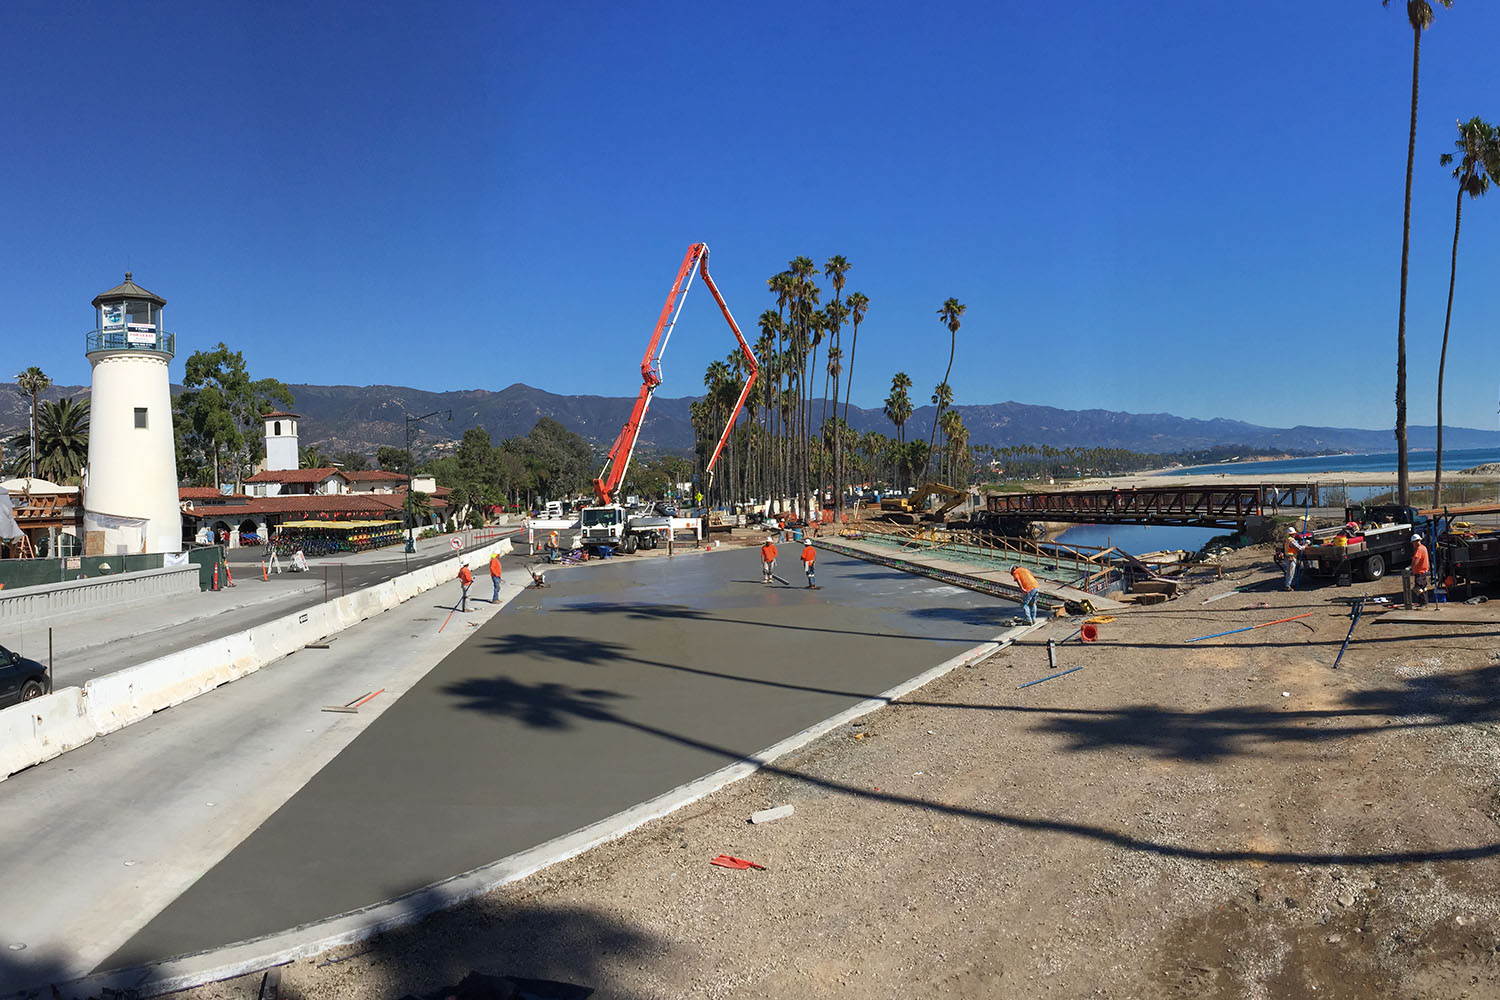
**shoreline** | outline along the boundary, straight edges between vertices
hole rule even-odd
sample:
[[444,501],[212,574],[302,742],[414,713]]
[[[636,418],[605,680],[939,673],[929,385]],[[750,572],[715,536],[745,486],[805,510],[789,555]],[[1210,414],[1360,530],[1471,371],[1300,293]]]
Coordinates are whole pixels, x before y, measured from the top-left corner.
[[[1257,485],[1265,483],[1282,483],[1292,485],[1308,483],[1368,486],[1395,485],[1397,473],[1393,470],[1365,470],[1309,472],[1286,474],[1211,472],[1166,476],[1167,472],[1177,470],[1153,470],[1145,472],[1105,477],[1095,477],[1055,484],[1048,491],[1079,489],[1118,488],[1172,485],[1165,479],[1178,480],[1184,488],[1208,485]],[[1474,473],[1451,472],[1444,470],[1444,487],[1465,484],[1500,484],[1500,467],[1493,470]],[[1426,488],[1434,485],[1434,470],[1409,471],[1410,485]]]

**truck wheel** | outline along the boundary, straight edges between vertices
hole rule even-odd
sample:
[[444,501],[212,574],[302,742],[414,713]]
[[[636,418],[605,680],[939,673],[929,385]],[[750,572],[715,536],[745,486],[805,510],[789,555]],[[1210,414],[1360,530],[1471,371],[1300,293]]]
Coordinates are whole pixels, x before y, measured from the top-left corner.
[[642,547],[650,550],[657,548],[657,540],[658,536],[653,532],[642,537]]
[[638,543],[637,535],[632,534],[626,536],[623,541],[623,546],[625,554],[634,554],[637,549]]
[[1383,557],[1378,554],[1370,556],[1365,562],[1363,568],[1363,575],[1366,580],[1372,582],[1383,578],[1386,566]]

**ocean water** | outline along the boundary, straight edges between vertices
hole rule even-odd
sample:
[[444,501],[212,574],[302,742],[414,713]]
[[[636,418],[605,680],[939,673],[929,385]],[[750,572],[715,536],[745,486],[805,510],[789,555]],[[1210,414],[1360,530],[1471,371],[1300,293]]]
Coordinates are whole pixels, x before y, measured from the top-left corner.
[[[1214,473],[1265,474],[1269,477],[1282,477],[1296,474],[1381,471],[1389,471],[1394,477],[1397,467],[1397,453],[1389,452],[1311,457],[1280,460],[1226,463],[1177,469],[1163,474],[1169,476],[1201,476]],[[1483,464],[1500,462],[1500,450],[1489,449],[1446,450],[1444,461],[1445,481],[1447,473]],[[1408,451],[1408,470],[1430,472],[1436,468],[1436,450]]]
[[1057,540],[1066,544],[1097,546],[1102,547],[1114,545],[1133,555],[1156,551],[1179,550],[1197,551],[1213,537],[1231,533],[1232,529],[1208,529],[1196,527],[1082,524],[1069,528],[1057,536]]

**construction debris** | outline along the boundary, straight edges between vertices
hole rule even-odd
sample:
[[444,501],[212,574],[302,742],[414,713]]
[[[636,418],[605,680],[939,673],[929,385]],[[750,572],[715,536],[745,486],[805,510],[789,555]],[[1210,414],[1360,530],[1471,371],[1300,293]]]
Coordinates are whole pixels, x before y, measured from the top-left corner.
[[775,821],[792,815],[794,811],[794,806],[789,804],[754,812],[750,817],[750,823],[758,825]]
[[1019,685],[1018,689],[1026,688],[1038,684],[1081,670],[1083,667],[1079,666],[1053,674]]
[[1299,620],[1310,616],[1316,612],[1309,612],[1300,615],[1218,633],[1196,637],[1185,640],[1187,642],[1195,642],[1207,639],[1230,635],[1270,626]]

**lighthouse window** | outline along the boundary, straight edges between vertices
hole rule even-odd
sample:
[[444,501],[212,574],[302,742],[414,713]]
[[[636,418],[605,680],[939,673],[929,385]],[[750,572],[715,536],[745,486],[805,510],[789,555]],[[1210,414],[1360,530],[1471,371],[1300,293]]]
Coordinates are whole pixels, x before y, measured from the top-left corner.
[[147,413],[147,408],[142,407],[134,408],[134,427],[145,430],[148,426]]
[[273,424],[273,436],[280,436],[282,432],[281,431],[281,425],[280,421],[274,421]]
[[131,328],[155,329],[155,322],[152,312],[152,304],[148,301],[131,300],[127,302],[127,325]]

